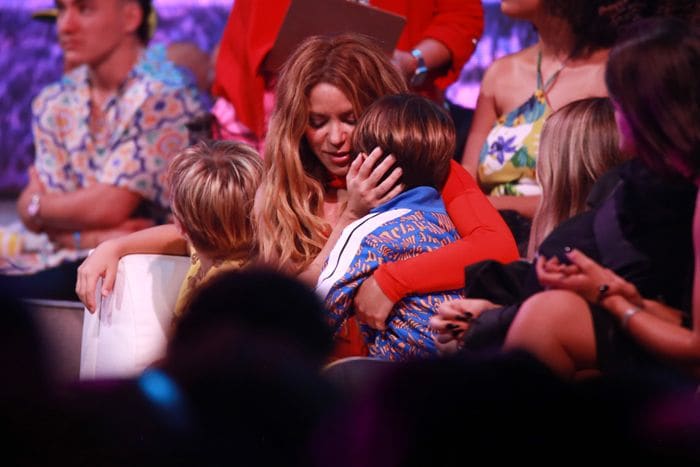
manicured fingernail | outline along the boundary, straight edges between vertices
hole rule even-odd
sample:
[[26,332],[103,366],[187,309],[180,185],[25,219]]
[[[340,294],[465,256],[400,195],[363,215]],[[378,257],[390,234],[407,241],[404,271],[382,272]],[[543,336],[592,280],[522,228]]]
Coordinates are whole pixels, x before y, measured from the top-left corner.
[[474,318],[474,316],[472,312],[466,311],[467,312],[462,312],[461,315],[457,316],[456,319],[463,322],[470,323]]

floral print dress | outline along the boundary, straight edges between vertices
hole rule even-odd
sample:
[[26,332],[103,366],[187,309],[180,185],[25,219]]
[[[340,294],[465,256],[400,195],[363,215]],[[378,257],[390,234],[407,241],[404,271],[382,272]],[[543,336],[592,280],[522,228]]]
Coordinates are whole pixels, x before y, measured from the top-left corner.
[[561,70],[556,71],[544,84],[541,72],[541,64],[542,56],[539,52],[537,62],[537,89],[529,99],[513,111],[499,118],[488,135],[479,157],[478,178],[479,183],[485,191],[494,196],[511,195],[539,195],[541,190],[535,178],[535,169],[541,131],[544,122],[552,111],[546,100],[546,93],[553,83]]

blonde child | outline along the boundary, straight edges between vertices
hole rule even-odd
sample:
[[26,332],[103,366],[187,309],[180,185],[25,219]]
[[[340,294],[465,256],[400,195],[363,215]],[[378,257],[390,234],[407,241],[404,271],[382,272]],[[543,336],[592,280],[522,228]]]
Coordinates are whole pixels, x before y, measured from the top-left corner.
[[256,151],[246,144],[230,141],[206,142],[202,141],[180,152],[169,164],[168,177],[174,223],[187,241],[191,259],[191,266],[181,287],[176,305],[175,316],[181,315],[194,291],[205,282],[220,272],[241,268],[247,264],[256,253],[256,243],[250,215],[255,194],[262,175],[262,162]]
[[615,123],[614,108],[610,99],[606,97],[594,97],[571,102],[552,114],[544,124],[540,141],[537,176],[543,195],[540,199],[533,221],[528,250],[528,257],[532,259],[538,246],[551,231],[562,222],[588,209],[587,199],[596,180],[604,173],[631,157],[619,149],[617,128]]

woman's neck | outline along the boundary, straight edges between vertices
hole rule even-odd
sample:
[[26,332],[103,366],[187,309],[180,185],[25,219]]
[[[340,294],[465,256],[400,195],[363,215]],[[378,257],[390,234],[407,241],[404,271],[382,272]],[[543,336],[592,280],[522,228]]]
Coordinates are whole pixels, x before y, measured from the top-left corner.
[[548,16],[534,23],[537,29],[539,37],[538,45],[544,58],[564,62],[569,58],[574,51],[575,41],[575,37],[570,26],[564,19],[555,17]]
[[323,208],[323,219],[332,226],[336,224],[341,215],[347,200],[347,189],[339,189],[327,188],[324,193]]

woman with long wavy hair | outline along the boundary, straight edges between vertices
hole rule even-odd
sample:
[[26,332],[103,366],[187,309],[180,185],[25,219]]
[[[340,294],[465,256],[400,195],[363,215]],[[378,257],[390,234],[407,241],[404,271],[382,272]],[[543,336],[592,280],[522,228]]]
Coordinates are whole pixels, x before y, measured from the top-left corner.
[[[376,44],[360,35],[314,36],[303,42],[286,62],[277,84],[276,101],[265,143],[265,171],[253,212],[257,229],[259,258],[261,262],[295,275],[311,286],[315,283],[327,256],[344,227],[367,213],[371,208],[387,201],[401,191],[401,169],[391,169],[396,159],[377,150],[355,157],[350,143],[355,124],[366,107],[382,96],[406,92],[405,81],[388,57]],[[464,286],[463,266],[484,259],[511,261],[517,258],[517,249],[508,228],[473,180],[459,164],[452,161],[448,178],[441,192],[446,208],[460,235],[460,240],[434,251],[395,263],[384,263],[363,285],[355,299],[355,312],[372,327],[383,329],[394,304],[409,295],[429,291],[455,290]],[[133,252],[184,254],[185,243],[171,226],[160,226],[99,246],[80,268],[77,289],[79,296],[89,309],[94,309],[96,279],[104,277],[101,294],[111,293],[119,257]],[[354,344],[348,352],[340,351],[339,356],[361,352]]]
[[[350,138],[356,121],[363,110],[380,96],[406,92],[405,80],[391,66],[385,56],[366,40],[356,36],[344,35],[329,39],[318,35],[304,42],[289,59],[280,76],[277,89],[275,109],[271,118],[265,149],[265,176],[259,192],[256,212],[261,260],[298,273],[308,268],[326,243],[331,230],[337,223],[342,205],[348,199],[344,179],[350,165]],[[322,100],[322,104],[333,102],[335,97],[344,97],[339,113],[312,105],[311,95],[320,83],[331,86],[341,93]],[[310,142],[310,132],[327,140],[321,142],[320,152],[333,155],[325,165],[322,155],[318,155]]]

